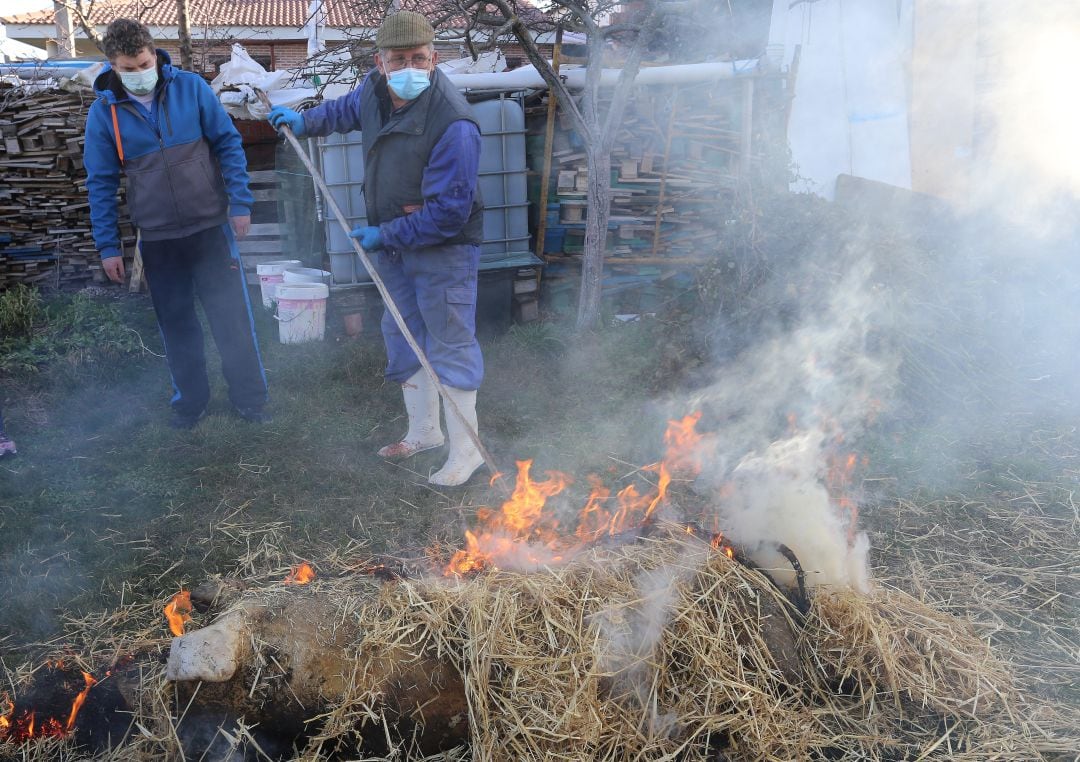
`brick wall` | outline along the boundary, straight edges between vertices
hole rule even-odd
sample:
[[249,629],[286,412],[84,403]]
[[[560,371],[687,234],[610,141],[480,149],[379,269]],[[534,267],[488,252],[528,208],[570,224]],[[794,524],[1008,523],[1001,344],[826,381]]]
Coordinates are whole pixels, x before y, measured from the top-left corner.
[[[241,41],[237,40],[253,58],[269,70],[285,69],[300,66],[307,58],[307,41],[277,41],[273,42]],[[216,74],[218,62],[230,58],[233,40],[216,42],[194,42],[193,56],[197,67],[201,64],[202,73],[212,76]],[[179,64],[179,45],[177,41],[157,41],[157,46],[169,53],[175,63]]]

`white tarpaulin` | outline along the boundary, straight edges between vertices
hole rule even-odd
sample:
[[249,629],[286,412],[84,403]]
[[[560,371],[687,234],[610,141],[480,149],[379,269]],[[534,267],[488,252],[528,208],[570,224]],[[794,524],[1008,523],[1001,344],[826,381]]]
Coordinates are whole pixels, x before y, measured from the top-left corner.
[[783,47],[785,62],[791,62],[796,46],[801,48],[789,125],[789,142],[799,177],[792,190],[813,192],[832,199],[838,175],[850,174],[905,188],[911,188],[908,97],[906,74],[909,67],[912,29],[911,0],[864,0],[854,3],[832,0],[804,3],[775,0],[769,47]]
[[445,61],[441,61],[438,65],[439,69],[448,75],[453,74],[492,73],[503,72],[506,68],[506,62],[501,50],[497,48],[493,51],[481,53],[475,61],[470,57],[466,57]]
[[[756,60],[650,67],[640,69],[634,83],[643,86],[699,82],[730,78],[754,72],[759,64]],[[508,92],[531,89],[546,89],[547,85],[535,67],[529,65],[508,72],[465,74],[450,74],[449,78],[456,87],[473,91],[499,91]],[[565,67],[560,70],[560,77],[572,91],[584,88],[586,72],[585,67]],[[612,86],[617,82],[622,69],[602,69],[600,81],[601,86]]]
[[262,120],[267,117],[269,110],[258,97],[255,90],[260,90],[265,93],[273,106],[295,107],[306,100],[315,97],[316,91],[310,88],[286,88],[292,74],[286,71],[267,72],[261,65],[254,61],[241,45],[233,44],[230,60],[222,64],[219,75],[211,82],[211,86],[228,113],[236,118]]

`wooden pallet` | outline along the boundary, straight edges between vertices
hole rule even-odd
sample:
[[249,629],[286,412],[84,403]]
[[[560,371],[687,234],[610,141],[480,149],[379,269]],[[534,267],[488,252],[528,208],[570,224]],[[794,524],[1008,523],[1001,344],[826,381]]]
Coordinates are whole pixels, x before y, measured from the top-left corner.
[[249,186],[255,200],[252,217],[256,219],[272,219],[276,221],[252,223],[248,236],[237,244],[248,284],[258,284],[256,267],[260,263],[284,258],[281,221],[277,220],[281,190],[281,183],[278,174],[272,170],[249,172]]

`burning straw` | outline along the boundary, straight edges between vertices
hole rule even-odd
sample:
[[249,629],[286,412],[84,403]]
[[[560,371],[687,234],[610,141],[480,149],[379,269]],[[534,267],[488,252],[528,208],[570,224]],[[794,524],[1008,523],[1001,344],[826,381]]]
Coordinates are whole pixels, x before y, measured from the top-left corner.
[[[272,667],[259,676],[255,664],[283,663],[289,672],[288,633],[309,635],[303,650],[334,649],[334,679],[321,683],[322,707],[300,692],[290,710],[316,720],[299,750],[275,758],[326,759],[345,750],[355,759],[362,738],[384,738],[415,756],[440,711],[437,704],[463,691],[467,730],[461,734],[475,760],[568,759],[706,759],[787,760],[823,756],[856,759],[915,759],[936,749],[950,750],[950,759],[1039,759],[1015,720],[1017,698],[1008,669],[967,625],[893,589],[864,594],[818,589],[804,618],[764,575],[673,525],[649,539],[620,548],[593,548],[562,568],[530,573],[490,569],[466,580],[432,576],[382,583],[364,574],[327,574],[305,587],[280,583],[245,593],[222,618],[259,610],[252,621],[274,622],[287,639],[272,643],[267,629],[254,629],[247,665],[238,672],[234,694],[258,698]],[[199,701],[215,687],[205,683],[177,705],[152,659],[130,693],[135,733],[108,758],[127,761],[176,751]],[[390,709],[402,689],[403,677],[427,703]],[[417,674],[434,674],[431,664],[446,666],[432,685],[418,680]],[[418,721],[403,738],[395,719]],[[259,720],[245,715],[240,730]]]
[[[402,642],[452,660],[465,679],[474,759],[659,759],[682,753],[689,759],[713,758],[721,748],[732,758],[788,760],[838,752],[868,759],[919,756],[943,724],[971,750],[993,747],[1023,758],[1024,742],[1012,728],[1010,709],[1014,695],[1008,671],[969,628],[897,591],[860,595],[819,593],[803,626],[785,597],[760,574],[674,531],[671,536],[616,551],[597,551],[571,566],[543,574],[491,573],[456,585],[434,580],[399,583],[353,615],[365,632],[357,652],[373,653]],[[348,732],[357,716],[377,717],[378,697],[359,690],[341,700],[314,745]],[[793,653],[786,650],[783,631],[799,634]]]
[[[134,606],[74,628],[70,649],[84,651],[80,666],[97,668],[95,685],[85,684],[85,713],[96,706],[96,695],[110,688],[119,708],[105,734],[90,735],[102,757],[117,762],[175,757],[225,759],[236,753],[259,759],[464,758],[487,761],[546,759],[580,760],[1007,759],[1041,759],[1040,750],[1064,750],[1073,740],[1067,720],[1024,698],[1015,688],[1013,671],[968,624],[896,589],[880,585],[862,592],[818,581],[806,606],[793,604],[774,570],[762,571],[731,546],[681,524],[659,523],[655,516],[677,448],[671,447],[652,494],[592,492],[581,524],[586,542],[567,550],[539,517],[544,495],[563,482],[557,474],[539,482],[528,478],[528,462],[519,463],[519,498],[489,516],[488,531],[472,533],[465,558],[440,558],[411,574],[387,568],[352,549],[309,564],[223,582],[165,607],[192,617],[184,637],[169,639],[160,604]],[[619,546],[598,538],[597,526],[616,530],[634,514],[653,518],[648,531],[618,534]],[[53,759],[67,747],[50,742],[18,750],[26,761]],[[511,569],[492,553],[508,543],[529,562]],[[33,683],[26,669],[10,681],[18,689]],[[283,555],[263,543],[260,558]],[[237,568],[254,569],[258,564],[249,556]],[[203,603],[203,610],[189,613],[187,602]]]

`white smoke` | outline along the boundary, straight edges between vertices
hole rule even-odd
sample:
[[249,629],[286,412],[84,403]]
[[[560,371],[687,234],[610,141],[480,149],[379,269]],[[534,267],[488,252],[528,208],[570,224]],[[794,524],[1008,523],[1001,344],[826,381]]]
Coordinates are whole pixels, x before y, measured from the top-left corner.
[[792,550],[806,571],[808,585],[846,586],[864,592],[869,590],[868,539],[864,532],[855,534],[849,544],[849,517],[841,514],[824,485],[825,437],[821,431],[810,431],[773,443],[760,454],[752,453],[745,456],[735,468],[721,507],[725,535],[743,545],[749,545],[754,560],[780,582],[790,585],[796,580],[792,566],[775,548],[774,543],[782,543]]
[[825,482],[829,451],[841,438],[857,436],[880,405],[889,397],[895,384],[898,361],[879,340],[878,332],[889,316],[880,314],[884,301],[866,260],[851,265],[817,309],[804,315],[801,324],[776,334],[719,371],[722,377],[690,402],[696,409],[705,408],[727,423],[718,433],[718,453],[698,481],[698,487],[713,492],[721,528],[728,539],[751,552],[766,567],[790,570],[792,566],[772,549],[780,542],[792,549],[807,572],[808,584],[842,585],[865,591],[868,586],[868,538],[849,532],[848,518],[829,497]]
[[1036,4],[1005,4],[989,8],[981,19],[984,51],[988,51],[981,90],[985,91],[977,105],[976,144],[977,171],[971,188],[976,207],[991,207],[997,213],[1032,230],[1050,235],[1076,224],[1077,216],[1075,209],[1080,190],[1080,104],[1074,96],[1076,78],[1070,65],[1080,45],[1080,6],[1072,0],[1052,0]]
[[678,580],[704,561],[705,548],[696,550],[688,549],[687,554],[677,565],[640,572],[636,577],[632,599],[612,602],[593,616],[592,623],[598,627],[598,666],[602,673],[611,674],[611,694],[624,700],[633,699],[645,711],[648,724],[643,730],[651,737],[667,737],[677,728],[676,716],[664,711],[656,704],[652,692],[655,688],[653,677],[656,661],[655,654],[677,601]]

